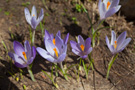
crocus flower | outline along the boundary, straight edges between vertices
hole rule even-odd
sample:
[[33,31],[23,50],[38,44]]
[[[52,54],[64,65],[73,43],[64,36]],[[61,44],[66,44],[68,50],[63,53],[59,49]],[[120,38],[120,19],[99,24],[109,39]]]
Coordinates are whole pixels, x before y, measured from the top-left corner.
[[112,54],[115,54],[122,51],[129,43],[131,40],[131,38],[127,38],[126,40],[126,31],[120,34],[118,38],[116,40],[116,35],[114,31],[112,31],[111,43],[109,43],[109,40],[107,36],[106,37],[106,41],[107,45],[110,50]]
[[100,0],[99,0],[98,9],[99,7],[100,19],[102,20],[114,14],[120,9],[121,5],[117,5],[119,4],[119,0],[102,0],[104,1]]
[[35,30],[37,26],[43,18],[44,16],[44,12],[42,8],[39,15],[39,17],[37,17],[37,13],[36,8],[34,5],[32,8],[31,15],[30,13],[28,9],[29,8],[26,8],[24,9],[25,17],[27,21],[31,26],[34,30]]
[[67,42],[69,37],[69,33],[64,40],[62,39],[61,39],[60,35],[60,31],[59,31],[54,39],[53,34],[49,34],[48,31],[45,31],[45,36],[44,41],[46,50],[43,49],[39,47],[37,47],[37,52],[44,58],[51,62],[55,63],[59,63],[63,61],[65,59],[67,50]]
[[[53,34],[48,34],[50,33],[46,30],[45,31],[44,43],[45,41],[46,40],[51,40],[55,46],[55,38]],[[65,45],[67,45],[68,40],[69,36],[69,32],[66,37],[63,39],[65,40],[61,39],[63,43]],[[59,30],[56,35],[57,36],[59,36],[61,38],[61,34]]]
[[20,68],[22,68],[26,67],[33,62],[34,59],[36,55],[36,50],[34,46],[33,45],[32,50],[28,41],[25,41],[24,46],[23,48],[22,44],[18,43],[20,42],[14,41],[13,44],[14,49],[15,53],[9,52],[8,55],[13,59],[16,66]]
[[70,41],[71,46],[72,48],[72,52],[77,55],[81,57],[82,58],[86,58],[88,55],[92,50],[91,43],[91,39],[89,38],[87,38],[85,42],[81,35],[79,35],[78,38],[78,43],[77,43],[74,41]]

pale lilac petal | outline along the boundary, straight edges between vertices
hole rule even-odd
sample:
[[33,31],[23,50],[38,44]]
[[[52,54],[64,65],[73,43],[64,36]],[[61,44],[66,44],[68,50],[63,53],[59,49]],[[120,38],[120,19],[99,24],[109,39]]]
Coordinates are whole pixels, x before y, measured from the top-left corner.
[[61,54],[58,58],[56,62],[59,63],[63,61],[64,61],[65,57],[66,57],[66,53],[62,53],[64,54]]
[[25,16],[26,19],[29,24],[31,24],[31,18],[30,13],[28,9],[29,8],[25,8],[24,10]]
[[87,56],[89,55],[84,55],[80,57],[83,59],[87,58]]
[[99,1],[98,9],[99,11],[101,21],[103,19],[105,19],[105,15],[106,11],[105,4],[100,0]]
[[22,53],[25,52],[24,47],[22,46],[23,45],[18,42],[18,41],[14,41],[13,44],[14,49],[15,53],[19,56],[24,57]]
[[69,32],[64,39],[64,44],[67,44],[69,37]]
[[37,21],[35,17],[32,17],[31,22],[31,27],[35,30],[37,26]]
[[63,47],[61,53],[66,53],[67,51],[67,45],[63,45]]
[[37,25],[42,21],[44,16],[44,12],[43,9],[41,9],[40,14],[37,20]]
[[50,35],[48,31],[46,30],[45,29],[45,34],[44,39],[47,40],[45,39],[50,39]]
[[85,46],[84,51],[85,53],[91,46],[91,39],[89,38],[87,38],[85,42]]
[[52,34],[50,34],[51,40],[55,39],[54,38],[54,35]]
[[[127,38],[124,42],[122,46],[121,47],[121,51],[128,45],[131,40],[131,38]],[[120,50],[120,49],[119,48],[119,50]]]
[[77,55],[79,56],[83,56],[82,53],[74,49],[72,49],[72,52]]
[[106,18],[111,16],[117,12],[118,12],[119,8],[120,10],[121,5],[118,5],[118,6],[111,8],[106,12],[105,17]]
[[113,45],[109,45],[108,47],[113,55],[114,53],[115,55],[116,51]]
[[108,37],[106,35],[106,43],[109,48],[109,46],[110,45]]
[[114,45],[114,41],[116,41],[116,35],[114,31],[112,31],[111,35],[112,33],[111,40],[111,45]]
[[61,39],[61,35],[60,30],[59,30],[56,35],[58,35]]
[[27,64],[22,65],[16,62],[14,63],[16,67],[23,68],[27,67],[29,65]]
[[37,20],[37,14],[36,7],[34,6],[32,7],[31,16],[36,18]]
[[57,35],[56,34],[55,40],[55,44],[58,49],[61,50],[63,43],[62,39]]
[[126,31],[122,33],[118,36],[117,41],[117,49],[118,49],[122,46],[124,41],[125,41],[126,37]]
[[16,54],[9,52],[8,55],[15,61],[15,65],[18,67],[22,68],[27,66],[26,62],[24,62],[26,61],[22,59],[24,58],[21,58]]
[[32,54],[31,49],[31,47],[28,41],[26,40],[24,44],[24,47],[26,55],[28,60],[30,59]]
[[56,49],[59,55],[60,52],[59,49],[55,46],[51,40],[46,40],[45,43],[46,50],[53,56],[55,57],[56,54],[55,53],[53,49],[56,48]]
[[119,0],[112,0],[110,7],[111,8],[118,6],[119,2]]
[[80,45],[84,44],[83,45],[85,44],[84,41],[84,40],[81,35],[78,35],[78,44]]
[[77,43],[76,42],[71,40],[70,43],[70,44],[72,48],[73,49],[74,49],[80,52],[81,50],[77,47]]
[[92,47],[90,47],[86,50],[88,51],[85,51],[86,56],[87,55],[92,51]]
[[39,47],[36,48],[36,49],[39,54],[44,58],[51,62],[54,62],[55,60],[55,58],[50,55],[47,51]]

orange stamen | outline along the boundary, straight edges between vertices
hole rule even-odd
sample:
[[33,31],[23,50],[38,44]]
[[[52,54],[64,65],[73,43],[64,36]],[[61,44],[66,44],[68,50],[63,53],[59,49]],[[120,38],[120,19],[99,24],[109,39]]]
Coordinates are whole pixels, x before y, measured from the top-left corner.
[[58,57],[58,53],[56,48],[53,49],[57,57]]
[[80,46],[83,52],[84,50],[84,45],[83,44],[81,45]]
[[55,37],[52,41],[55,46]]
[[35,14],[32,15],[35,16]]
[[111,3],[108,1],[107,4],[107,5],[106,9],[107,7],[107,11]]
[[26,60],[27,60],[27,57],[25,52],[22,52],[23,55]]
[[114,41],[114,47],[116,50],[117,45],[117,41]]

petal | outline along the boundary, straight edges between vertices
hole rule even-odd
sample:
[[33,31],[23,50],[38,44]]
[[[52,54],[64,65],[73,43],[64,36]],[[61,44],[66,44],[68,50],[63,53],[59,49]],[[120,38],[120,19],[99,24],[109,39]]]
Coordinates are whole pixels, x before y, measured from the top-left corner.
[[87,58],[87,56],[89,55],[85,55],[80,57],[83,59]]
[[73,50],[74,49],[78,51],[82,51],[77,47],[77,43],[76,42],[71,40],[70,43],[70,44]]
[[78,42],[79,46],[83,44],[84,46],[84,40],[81,35],[78,35]]
[[56,48],[56,49],[59,55],[59,49],[53,44],[51,40],[45,40],[45,46],[47,51],[54,57],[55,57],[55,53],[53,49]]
[[111,8],[106,12],[105,17],[105,18],[109,17],[117,12],[118,12],[119,8],[120,10],[121,5],[118,5],[118,6]]
[[22,68],[27,66],[26,62],[22,59],[24,58],[21,58],[16,54],[9,52],[8,55],[15,61],[15,65],[18,67]]
[[24,47],[26,55],[28,60],[30,59],[32,54],[31,49],[31,47],[28,41],[26,40],[24,44]]
[[85,53],[91,46],[91,39],[89,38],[87,38],[85,42],[85,46],[84,51]]
[[126,37],[126,31],[122,33],[121,33],[117,39],[117,50],[122,46],[124,41],[125,41]]
[[47,39],[51,39],[50,36],[49,32],[46,30],[45,31],[45,35],[44,39],[46,40]]
[[55,58],[54,58],[45,50],[39,47],[36,48],[36,49],[39,54],[44,58],[51,62],[54,62]]
[[68,41],[69,37],[69,32],[64,39],[64,44],[66,45]]
[[14,41],[13,44],[14,50],[16,55],[17,54],[19,56],[24,57],[22,53],[23,52],[25,52],[24,47],[22,46],[23,45],[18,42],[18,41]]
[[61,34],[59,30],[56,35],[58,35],[61,39]]
[[36,7],[34,6],[32,7],[31,16],[36,18],[37,20],[37,14]]
[[44,10],[42,8],[40,12],[38,19],[39,17],[40,21],[43,19],[44,15]]
[[61,54],[58,58],[56,62],[59,63],[65,60],[66,54],[67,53],[62,53],[64,54]]
[[111,35],[112,33],[111,40],[111,45],[114,45],[114,41],[116,41],[116,35],[114,31],[112,31]]
[[131,38],[127,38],[124,42],[122,46],[121,45],[121,49],[120,50],[119,48],[120,52],[128,45],[131,40]]
[[41,9],[40,14],[37,20],[37,25],[42,21],[44,16],[44,12],[43,9]]
[[35,58],[36,56],[36,49],[33,45],[32,50],[32,55],[28,61],[27,65],[28,64],[31,64]]
[[32,17],[31,22],[31,27],[35,30],[38,24],[36,18],[34,17]]
[[113,45],[109,45],[109,47],[108,47],[110,50],[112,54],[118,53],[117,52]]
[[82,53],[74,49],[72,49],[72,52],[77,55],[79,56],[83,56]]
[[109,48],[109,46],[110,45],[108,37],[106,35],[106,43]]
[[25,7],[24,11],[26,20],[31,26],[31,18],[30,13],[27,7],[26,9]]
[[85,53],[87,55],[92,51],[92,47],[89,47]]
[[98,8],[100,16],[101,21],[103,19],[105,19],[105,15],[106,11],[105,4],[100,0],[99,1]]
[[59,50],[61,53],[63,43],[62,39],[57,35],[56,36],[55,41],[55,45]]
[[118,6],[119,2],[119,0],[112,0],[110,7],[111,8]]

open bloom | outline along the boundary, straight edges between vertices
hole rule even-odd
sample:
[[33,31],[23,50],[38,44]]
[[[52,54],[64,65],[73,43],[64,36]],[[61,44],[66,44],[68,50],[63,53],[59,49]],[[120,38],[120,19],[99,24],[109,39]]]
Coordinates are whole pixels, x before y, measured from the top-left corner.
[[120,9],[121,5],[117,5],[119,4],[119,0],[102,0],[104,1],[100,0],[99,0],[98,9],[99,7],[100,19],[102,20],[114,14]]
[[16,66],[20,68],[22,68],[26,67],[33,62],[34,59],[36,55],[36,50],[34,46],[33,45],[32,50],[28,41],[25,41],[24,46],[23,48],[22,44],[18,43],[20,42],[14,41],[13,44],[14,49],[15,53],[9,52],[8,55],[13,59]]
[[122,51],[128,44],[131,40],[131,38],[127,38],[126,40],[126,31],[120,34],[118,38],[116,40],[116,35],[114,31],[112,31],[111,43],[109,43],[109,40],[107,36],[106,37],[106,41],[107,45],[110,50],[112,54],[115,54]]
[[85,42],[81,35],[79,35],[78,38],[78,43],[77,43],[74,41],[70,41],[70,42],[72,49],[73,54],[74,53],[82,58],[86,58],[88,55],[92,50],[91,43],[91,39],[89,38],[87,38]]
[[38,19],[37,17],[37,13],[36,8],[34,5],[32,8],[31,15],[30,13],[28,9],[29,8],[26,8],[24,9],[25,17],[27,21],[31,26],[34,30],[35,30],[37,26],[43,18],[44,16],[44,12],[42,8],[40,12]]
[[49,34],[48,31],[45,31],[45,36],[44,41],[46,50],[43,49],[39,47],[37,47],[37,52],[44,58],[51,62],[55,63],[59,63],[63,61],[65,59],[67,50],[67,43],[69,36],[69,34],[66,36],[64,40],[62,39],[61,39],[60,35],[60,31],[59,31],[54,39],[53,34]]

